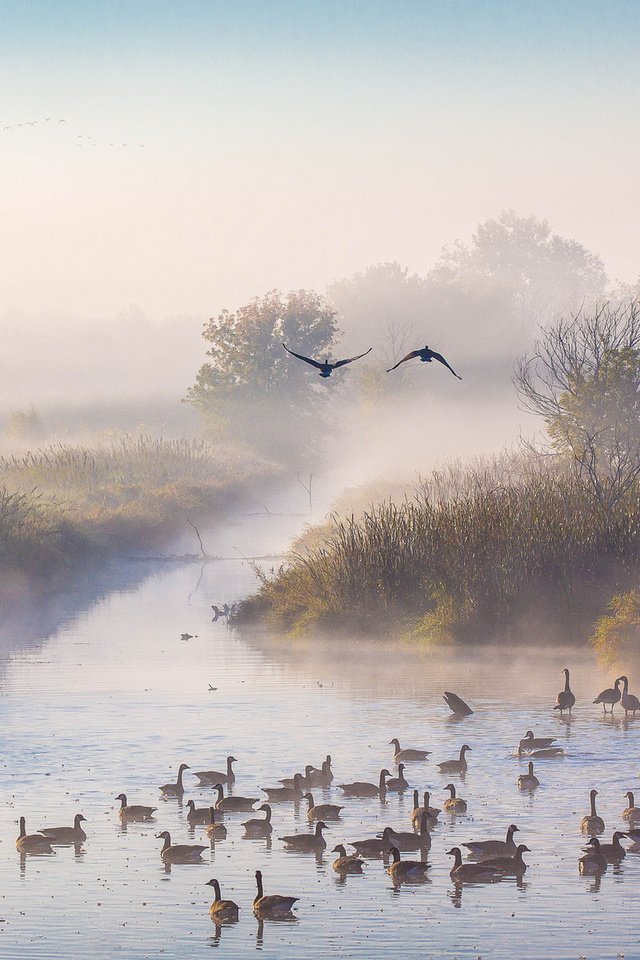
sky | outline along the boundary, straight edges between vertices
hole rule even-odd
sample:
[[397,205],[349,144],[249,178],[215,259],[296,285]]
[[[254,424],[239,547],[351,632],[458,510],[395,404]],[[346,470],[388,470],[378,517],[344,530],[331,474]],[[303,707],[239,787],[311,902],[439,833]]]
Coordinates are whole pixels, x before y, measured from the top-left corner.
[[380,262],[395,260],[424,275],[445,245],[458,238],[468,241],[476,225],[506,208],[548,219],[557,233],[577,239],[604,258],[610,277],[632,282],[640,276],[640,57],[640,4],[635,0],[472,0],[379,2],[375,0],[223,0],[169,2],[140,0],[4,0],[0,12],[0,316],[17,318],[41,312],[73,314],[93,325],[133,303],[154,321],[178,314],[212,315],[273,289],[316,288]]

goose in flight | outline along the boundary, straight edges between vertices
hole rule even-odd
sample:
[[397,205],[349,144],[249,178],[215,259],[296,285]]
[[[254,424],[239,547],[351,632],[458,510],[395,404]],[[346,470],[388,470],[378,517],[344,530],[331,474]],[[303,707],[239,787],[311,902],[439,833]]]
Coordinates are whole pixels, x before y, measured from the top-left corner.
[[327,357],[324,362],[309,358],[288,349],[283,342],[284,349],[293,356],[307,363],[320,370],[319,376],[325,378],[329,378],[333,370],[355,361],[367,355],[373,349],[370,348],[362,354],[356,356],[351,358],[341,360],[331,363]]
[[410,352],[385,372],[390,372],[396,369],[399,365],[411,359],[418,358],[423,362],[430,362],[435,359],[449,369],[454,376],[461,380],[462,379],[453,369],[442,355],[432,350],[427,345],[423,348],[419,349]]

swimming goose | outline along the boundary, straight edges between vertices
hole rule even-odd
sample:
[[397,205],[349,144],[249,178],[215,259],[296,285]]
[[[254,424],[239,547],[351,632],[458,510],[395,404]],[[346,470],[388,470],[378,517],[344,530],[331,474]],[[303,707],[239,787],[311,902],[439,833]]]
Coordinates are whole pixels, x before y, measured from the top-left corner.
[[242,824],[245,829],[246,835],[250,837],[257,837],[268,836],[272,833],[273,827],[271,821],[272,811],[270,805],[265,803],[257,809],[265,811],[265,819],[254,818],[247,821]]
[[214,807],[209,807],[209,818],[205,828],[206,834],[213,840],[226,838],[227,834],[226,826],[221,822],[216,819],[216,812]]
[[196,808],[194,801],[190,799],[187,803],[188,812],[187,817],[188,822],[193,825],[198,824],[205,824],[210,822],[210,807]]
[[467,802],[463,799],[456,796],[456,787],[451,783],[445,786],[445,790],[450,790],[450,797],[444,801],[444,811],[451,813],[463,813],[467,811]]
[[622,676],[618,679],[623,683],[623,691],[621,697],[621,704],[625,711],[625,716],[629,712],[633,712],[634,718],[637,710],[640,710],[640,700],[634,695],[628,693],[628,679],[626,676]]
[[[607,862],[616,863],[625,858],[627,852],[620,842],[620,837],[628,837],[627,832],[615,831],[612,838],[612,843],[603,843],[598,841],[599,853],[605,858]],[[597,838],[592,838],[584,849],[587,853],[592,852],[586,848],[593,845],[593,840]]]
[[419,850],[426,851],[430,849],[431,845],[431,838],[428,827],[428,814],[423,809],[421,817],[419,833],[402,831],[398,832],[389,827],[388,839],[398,848],[403,851],[409,852]]
[[620,679],[615,679],[614,688],[608,688],[602,691],[593,702],[594,704],[601,703],[603,707],[603,712],[606,713],[606,705],[611,705],[611,713],[613,716],[613,711],[615,704],[619,702],[621,698],[621,693],[619,689]]
[[345,807],[327,803],[315,805],[313,796],[309,791],[303,795],[303,799],[306,799],[308,803],[307,818],[311,820],[326,819],[336,819],[340,818],[340,811]]
[[567,709],[571,715],[572,708],[575,704],[575,696],[570,688],[569,672],[568,668],[564,668],[565,680],[565,685],[564,690],[558,693],[554,710],[559,710],[562,716],[563,711]]
[[331,768],[332,759],[328,754],[326,758],[323,762],[320,769],[312,768],[311,777],[308,786],[316,787],[320,786],[321,787],[330,786],[333,779],[333,774]]
[[406,355],[393,366],[385,372],[390,372],[394,370],[400,365],[414,358],[419,358],[421,362],[432,362],[433,359],[444,365],[458,379],[463,380],[453,369],[442,355],[432,350],[427,345],[423,348],[420,348],[412,351]]
[[563,756],[565,756],[564,748],[556,746],[532,750],[524,749],[519,745],[517,752],[517,756],[520,757],[526,756],[527,758],[536,759],[553,758]]
[[588,843],[591,848],[586,854],[579,858],[579,873],[586,874],[600,873],[606,870],[607,864],[606,858],[600,851],[600,843],[597,837],[592,837]]
[[295,352],[288,349],[284,343],[282,345],[289,354],[307,363],[316,368],[320,371],[319,376],[323,378],[327,378],[331,376],[332,371],[345,365],[353,362],[367,355],[373,349],[370,348],[362,354],[350,358],[332,362],[327,358],[323,361],[318,361]]
[[507,856],[514,856],[517,850],[517,847],[513,838],[514,832],[519,832],[519,828],[515,824],[511,824],[507,829],[506,840],[470,841],[472,842],[462,844],[470,851],[469,856],[478,860],[484,860],[492,858]]
[[332,852],[338,853],[338,857],[334,860],[332,865],[334,870],[338,873],[362,873],[362,868],[365,862],[355,854],[347,855],[344,845],[340,844],[333,848]]
[[454,693],[447,691],[445,691],[443,698],[453,713],[460,717],[472,715],[474,712],[467,703]]
[[402,861],[397,846],[392,846],[390,850],[393,861],[386,870],[394,882],[400,882],[404,880],[413,880],[424,879],[427,871],[430,865],[425,861],[420,861],[408,860]]
[[398,763],[398,777],[393,777],[386,780],[385,787],[386,791],[391,792],[402,792],[410,785],[404,776],[405,763]]
[[79,844],[86,840],[86,834],[80,825],[86,818],[81,814],[76,814],[74,818],[74,825],[70,827],[40,828],[39,832],[47,838],[53,844]]
[[148,806],[138,805],[128,805],[127,797],[123,792],[114,799],[121,800],[121,805],[119,811],[119,815],[121,819],[129,821],[143,821],[151,819],[158,808]]
[[257,894],[253,901],[253,908],[254,912],[257,916],[268,917],[279,917],[288,916],[291,912],[293,906],[300,898],[277,895],[273,895],[265,896],[263,892],[262,872],[258,869],[255,873],[257,888]]
[[355,797],[374,797],[378,796],[383,797],[386,793],[385,778],[391,776],[390,772],[386,769],[381,770],[378,785],[367,782],[356,782],[348,784],[339,784],[340,789],[348,796]]
[[531,750],[549,748],[554,743],[556,738],[551,738],[535,737],[533,731],[529,730],[525,733],[525,737],[520,740],[519,745],[519,749],[529,751]]
[[183,777],[183,772],[189,768],[188,764],[182,763],[179,768],[176,782],[168,783],[161,786],[160,791],[166,796],[181,796],[184,794]]
[[209,911],[211,918],[217,923],[238,921],[239,907],[233,900],[223,900],[221,897],[220,885],[217,879],[213,878],[205,884],[213,887],[215,899],[211,904]]
[[426,760],[430,753],[430,751],[423,750],[421,749],[409,748],[402,749],[398,738],[393,738],[390,742],[390,744],[395,746],[394,758],[394,762],[398,763],[402,761],[406,762]]
[[354,847],[358,855],[367,858],[372,858],[379,857],[388,853],[392,844],[390,839],[391,833],[391,828],[386,827],[383,831],[381,838],[373,838],[348,843],[350,846]]
[[315,828],[315,832],[310,834],[299,834],[286,836],[277,838],[282,841],[291,849],[301,852],[315,852],[322,851],[326,846],[326,842],[323,836],[322,831],[328,827],[323,821],[317,821]]
[[414,804],[414,808],[411,814],[411,820],[414,827],[419,827],[421,820],[422,813],[426,810],[428,814],[429,826],[430,828],[435,825],[441,809],[430,806],[430,791],[425,791],[423,795],[423,806],[418,806],[418,791],[414,790],[413,794]]
[[161,857],[165,863],[194,863],[201,862],[201,854],[208,848],[203,845],[172,845],[170,833],[166,830],[156,835],[156,839],[163,839],[163,846],[161,850]]
[[591,834],[600,834],[604,832],[605,828],[605,824],[601,817],[597,815],[595,799],[597,795],[597,790],[593,789],[589,793],[590,799],[590,814],[583,817],[581,823],[581,832]]
[[521,876],[526,872],[527,866],[523,859],[523,852],[530,852],[530,848],[523,844],[519,844],[514,855],[512,856],[490,858],[482,861],[483,866],[499,874],[513,876]]
[[270,788],[259,788],[267,794],[269,802],[277,802],[298,801],[303,798],[302,779],[302,774],[296,773],[293,779],[295,785],[290,787]]
[[199,779],[202,785],[212,785],[216,783],[231,784],[235,782],[236,778],[231,764],[238,761],[232,755],[226,758],[227,769],[226,773],[211,770],[207,771],[196,771],[195,774]]
[[215,804],[215,809],[224,812],[253,812],[253,806],[258,800],[258,798],[250,798],[238,796],[224,796],[224,790],[222,785],[218,783],[214,787],[218,794],[218,798]]
[[21,853],[29,853],[36,854],[53,853],[51,840],[39,833],[31,834],[26,834],[26,822],[24,817],[19,817],[19,836],[16,840],[16,849]]
[[476,863],[463,863],[461,851],[459,847],[455,847],[447,851],[447,855],[454,857],[454,865],[450,872],[450,877],[456,882],[478,882],[491,880],[495,878],[494,871],[486,868],[482,862]]
[[634,794],[631,790],[624,794],[628,801],[628,805],[624,810],[622,814],[622,818],[630,822],[640,821],[640,808],[635,807]]
[[305,774],[295,773],[293,777],[281,779],[279,782],[284,786],[290,788],[295,788],[296,784],[296,777],[299,777],[298,783],[300,787],[307,787],[311,786],[311,781],[314,770],[313,766],[310,764],[305,766]]
[[460,747],[459,759],[445,761],[437,764],[441,773],[464,773],[467,769],[467,764],[465,756],[466,752],[472,750],[467,744],[463,744],[461,748]]
[[539,779],[534,774],[534,765],[531,760],[528,764],[528,773],[518,776],[517,783],[518,787],[523,790],[534,789],[540,785]]

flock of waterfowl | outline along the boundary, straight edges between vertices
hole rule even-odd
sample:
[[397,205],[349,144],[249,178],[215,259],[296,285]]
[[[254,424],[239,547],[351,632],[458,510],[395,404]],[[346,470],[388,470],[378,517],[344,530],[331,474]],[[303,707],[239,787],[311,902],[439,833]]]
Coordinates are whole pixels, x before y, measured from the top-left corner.
[[[362,873],[368,859],[383,859],[393,884],[424,881],[432,865],[429,855],[441,812],[453,817],[466,814],[474,799],[460,797],[454,781],[440,788],[446,796],[442,809],[431,805],[432,791],[425,790],[420,804],[419,790],[411,787],[405,773],[407,764],[425,764],[432,753],[424,748],[404,747],[396,736],[390,740],[397,776],[383,766],[376,781],[335,782],[330,754],[318,767],[308,763],[302,771],[281,779],[279,785],[259,787],[266,798],[236,795],[234,764],[238,762],[234,755],[227,756],[225,770],[193,770],[199,787],[212,787],[215,799],[199,808],[193,799],[186,800],[186,821],[190,827],[202,826],[210,845],[227,837],[235,814],[264,813],[241,822],[245,838],[270,840],[274,831],[272,805],[306,803],[310,831],[276,836],[288,850],[321,856],[328,845],[324,833],[336,828],[349,798],[370,798],[384,801],[413,788],[413,804],[409,817],[410,829],[402,830],[387,826],[377,835],[334,844],[332,869],[340,876]],[[507,877],[521,879],[528,868],[523,856],[531,849],[524,843],[516,843],[517,824],[510,823],[504,839],[486,838],[468,841],[445,851],[452,859],[449,875],[455,884],[495,882]],[[620,840],[630,838],[633,851],[640,851],[640,808],[635,806],[634,791],[625,792],[626,806],[619,812],[623,829],[614,830],[611,843],[600,842],[606,824],[596,810],[597,789],[590,790],[590,808],[579,824],[582,834],[590,836],[577,861],[580,874],[602,875],[610,863],[620,863],[627,852]],[[43,827],[36,833],[28,834],[23,816],[15,846],[21,855],[50,854],[57,845],[81,846],[88,837],[83,828],[85,817],[77,812],[72,826]],[[528,757],[528,772],[517,777],[518,789],[532,792],[541,784],[534,771],[534,758],[561,756],[564,751],[554,743],[555,738],[538,736],[528,729],[513,753]],[[255,870],[256,892],[252,907],[258,919],[290,919],[298,896],[264,893],[262,872]],[[166,865],[203,863],[202,854],[210,847],[206,844],[174,843],[168,830],[155,834],[162,843],[159,856]],[[628,679],[623,676],[593,701],[613,710],[618,701],[627,713],[640,709],[639,699],[628,693]],[[126,793],[119,793],[118,815],[123,824],[155,822],[160,806],[130,804]],[[220,880],[214,877],[207,882],[215,892],[209,915],[218,924],[237,921],[240,905],[222,897]],[[457,757],[437,763],[439,773],[464,780],[471,746],[463,743]],[[175,779],[158,787],[163,799],[185,800],[184,774],[191,768],[182,762]],[[570,687],[569,670],[565,669],[565,687],[558,694],[554,709],[570,712],[577,701]],[[456,695],[447,691],[445,701],[458,716],[471,716],[474,711]],[[345,803],[328,802],[328,791],[338,788]],[[323,802],[318,802],[312,790],[324,790]],[[419,859],[402,856],[418,853]]]

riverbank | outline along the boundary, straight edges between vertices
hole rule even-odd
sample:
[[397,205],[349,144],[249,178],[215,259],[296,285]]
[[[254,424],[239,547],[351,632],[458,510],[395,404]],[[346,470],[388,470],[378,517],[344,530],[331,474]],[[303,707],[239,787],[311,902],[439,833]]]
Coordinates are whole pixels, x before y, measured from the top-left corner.
[[181,539],[196,556],[205,552],[198,539],[198,526],[212,519],[220,520],[249,497],[256,488],[277,480],[282,470],[240,449],[222,454],[198,440],[125,439],[116,444],[87,447],[57,445],[18,457],[0,457],[0,608],[5,616],[29,595],[55,594],[81,571],[95,570],[116,559],[136,558],[162,552]]

